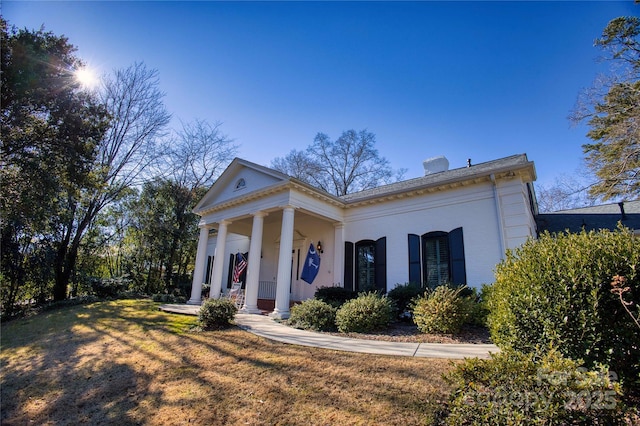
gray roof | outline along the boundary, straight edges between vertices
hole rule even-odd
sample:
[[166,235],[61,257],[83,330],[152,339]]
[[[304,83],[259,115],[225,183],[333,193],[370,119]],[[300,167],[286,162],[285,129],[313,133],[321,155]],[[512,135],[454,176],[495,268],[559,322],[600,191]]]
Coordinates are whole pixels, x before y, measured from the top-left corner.
[[493,173],[505,172],[530,167],[532,171],[532,179],[535,180],[535,172],[533,167],[533,163],[528,160],[526,154],[519,154],[487,162],[475,164],[468,167],[464,167],[431,174],[425,176],[385,185],[362,191],[345,195],[339,198],[348,203],[355,202],[371,198],[375,198],[417,189],[433,187],[477,178],[490,175]]
[[629,229],[640,230],[640,200],[626,201],[622,203],[616,203],[580,208],[565,210],[549,213],[539,214],[536,218],[539,232],[546,231],[553,233],[568,231],[575,232],[605,229],[613,230],[617,227],[619,222]]

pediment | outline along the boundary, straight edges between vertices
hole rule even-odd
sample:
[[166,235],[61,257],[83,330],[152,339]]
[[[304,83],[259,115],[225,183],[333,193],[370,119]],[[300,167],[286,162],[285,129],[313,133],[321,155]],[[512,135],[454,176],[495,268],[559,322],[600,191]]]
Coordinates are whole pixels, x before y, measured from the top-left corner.
[[274,170],[237,158],[232,161],[232,162],[217,180],[193,210],[196,213],[208,210],[212,206],[229,201],[266,188],[277,185],[283,182],[290,180],[288,176]]

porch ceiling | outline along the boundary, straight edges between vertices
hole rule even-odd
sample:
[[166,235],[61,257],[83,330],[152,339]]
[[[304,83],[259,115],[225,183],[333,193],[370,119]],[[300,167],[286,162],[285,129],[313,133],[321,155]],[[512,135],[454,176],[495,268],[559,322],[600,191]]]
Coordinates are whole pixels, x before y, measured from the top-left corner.
[[[251,236],[253,221],[253,216],[249,215],[237,218],[227,218],[232,222],[228,227],[229,232],[247,236]],[[333,224],[337,222],[330,218],[324,217],[316,213],[310,212],[300,208],[295,208],[295,223],[309,218],[322,221]],[[283,210],[281,209],[275,209],[267,211],[268,215],[264,217],[264,227],[270,227],[274,226],[279,228],[282,222]]]

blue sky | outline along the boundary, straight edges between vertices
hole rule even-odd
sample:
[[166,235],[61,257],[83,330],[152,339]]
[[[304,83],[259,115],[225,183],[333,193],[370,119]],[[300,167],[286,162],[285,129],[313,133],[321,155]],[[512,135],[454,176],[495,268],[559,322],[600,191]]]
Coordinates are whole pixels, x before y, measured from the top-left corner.
[[567,118],[580,92],[591,85],[599,72],[607,71],[607,65],[596,61],[601,53],[592,43],[611,19],[624,15],[638,15],[640,8],[630,0],[622,2],[567,1],[513,2],[431,2],[209,2],[98,2],[27,2],[3,1],[2,15],[13,26],[32,29],[41,28],[66,37],[78,48],[77,55],[104,73],[140,61],[159,72],[161,89],[166,93],[165,104],[174,117],[173,126],[198,119],[222,123],[222,130],[240,145],[239,157],[268,166],[272,159],[308,145],[319,131],[335,139],[346,129],[366,129],[376,134],[378,151],[396,168],[407,168],[406,178],[421,176],[423,159],[445,154],[452,168],[465,166],[468,157],[477,163],[524,152],[536,164],[539,184],[550,185],[557,176],[574,174],[583,164],[582,144],[587,143],[587,126],[573,126]]

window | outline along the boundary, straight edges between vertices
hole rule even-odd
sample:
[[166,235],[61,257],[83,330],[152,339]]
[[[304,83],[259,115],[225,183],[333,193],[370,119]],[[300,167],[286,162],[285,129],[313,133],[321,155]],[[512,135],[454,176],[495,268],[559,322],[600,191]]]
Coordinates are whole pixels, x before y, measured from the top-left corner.
[[240,178],[237,182],[235,186],[235,190],[239,190],[245,188],[246,186],[246,182],[244,178]]
[[464,246],[462,228],[457,228],[447,233],[440,231],[431,232],[421,235],[409,234],[408,239],[409,267],[409,282],[420,283],[425,287],[434,288],[445,283],[460,284],[466,284],[466,275],[464,253]]
[[370,240],[362,240],[356,243],[349,242],[345,242],[345,252],[344,287],[351,290],[356,291],[381,290],[386,292],[386,237],[382,237],[376,241]]
[[444,232],[434,232],[423,235],[422,240],[422,247],[424,271],[424,276],[423,281],[428,288],[434,288],[443,284],[450,283],[449,244],[448,234]]
[[375,288],[375,241],[363,241],[356,244],[356,291],[363,291],[370,290]]

